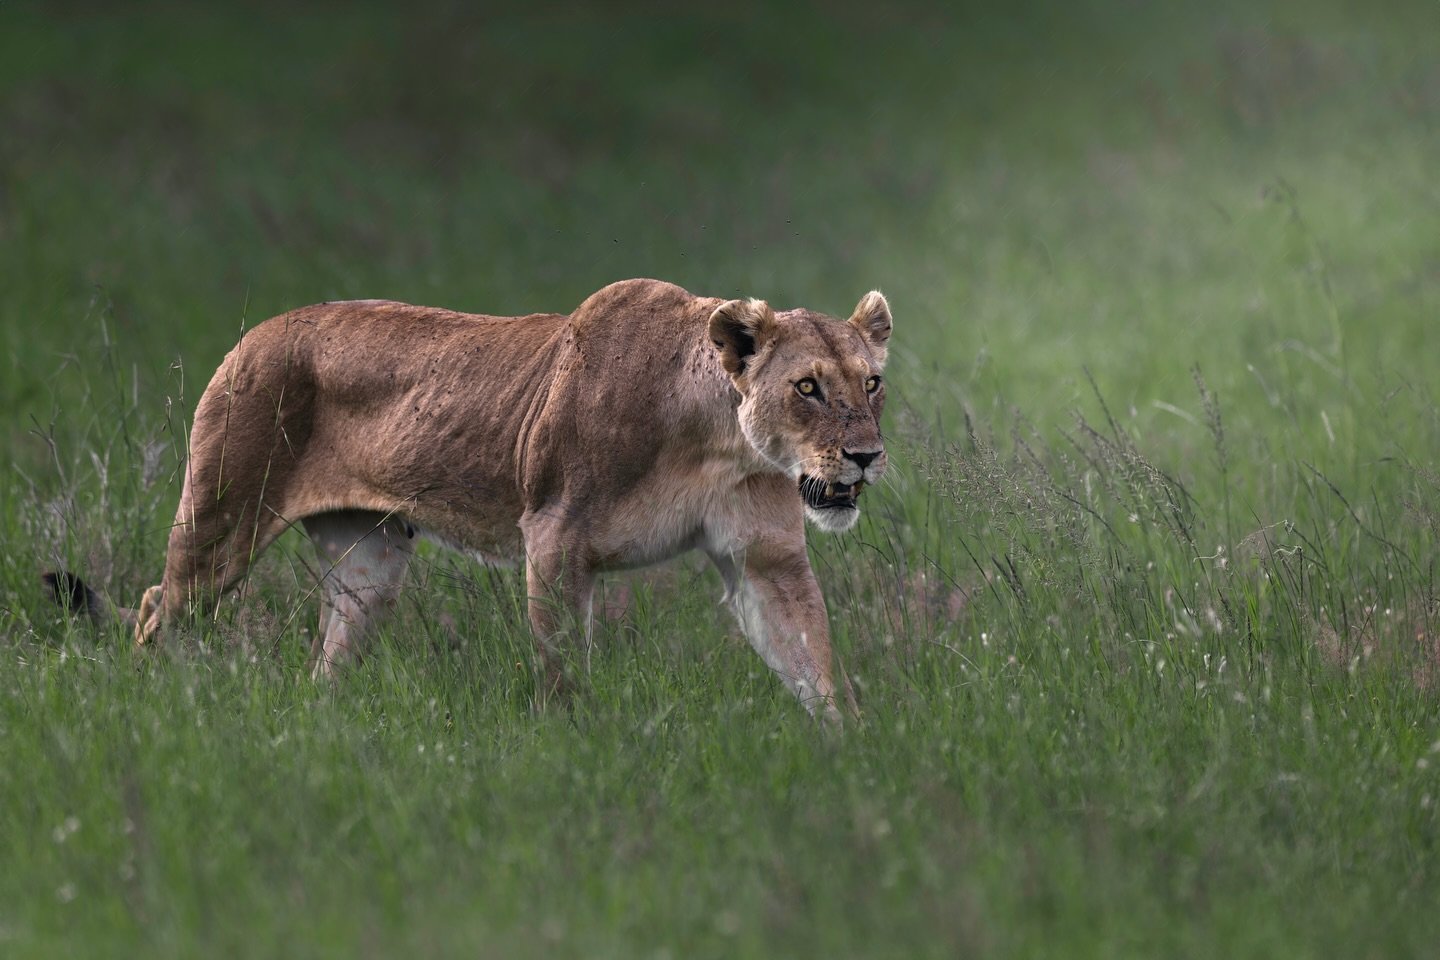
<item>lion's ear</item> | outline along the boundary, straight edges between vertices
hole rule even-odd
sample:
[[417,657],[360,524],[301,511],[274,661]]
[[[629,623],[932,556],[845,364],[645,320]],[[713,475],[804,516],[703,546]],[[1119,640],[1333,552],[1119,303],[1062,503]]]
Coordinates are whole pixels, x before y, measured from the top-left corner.
[[716,308],[709,321],[709,335],[717,350],[723,367],[732,378],[739,378],[745,374],[749,361],[775,335],[776,319],[770,306],[764,300],[730,300]]
[[888,302],[882,293],[875,290],[868,293],[861,299],[849,321],[858,330],[869,346],[876,361],[881,365],[885,363],[888,341],[892,333],[893,322]]

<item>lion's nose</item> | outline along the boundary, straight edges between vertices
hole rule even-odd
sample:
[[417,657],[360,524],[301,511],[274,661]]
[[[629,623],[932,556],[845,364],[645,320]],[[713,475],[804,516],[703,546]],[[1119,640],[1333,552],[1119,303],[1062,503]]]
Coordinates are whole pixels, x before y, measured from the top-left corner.
[[868,467],[883,451],[861,452],[842,450],[842,456],[852,461],[862,470]]

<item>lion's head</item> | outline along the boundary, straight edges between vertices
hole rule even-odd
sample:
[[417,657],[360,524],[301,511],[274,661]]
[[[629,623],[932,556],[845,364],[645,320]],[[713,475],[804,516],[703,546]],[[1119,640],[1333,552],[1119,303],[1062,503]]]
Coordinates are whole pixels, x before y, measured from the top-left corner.
[[740,394],[739,423],[748,441],[766,460],[795,480],[809,521],[831,533],[849,529],[858,518],[857,498],[865,486],[879,480],[887,465],[879,423],[886,393],[882,374],[893,323],[888,303],[877,290],[862,299],[847,322],[801,309],[775,313],[763,300],[732,300],[717,307],[709,320],[709,333],[725,369]]

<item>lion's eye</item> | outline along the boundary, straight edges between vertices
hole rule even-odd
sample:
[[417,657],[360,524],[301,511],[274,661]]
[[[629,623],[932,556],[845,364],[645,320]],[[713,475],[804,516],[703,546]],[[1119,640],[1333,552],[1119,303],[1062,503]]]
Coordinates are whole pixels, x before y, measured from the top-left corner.
[[865,380],[864,385],[867,393],[874,393],[879,387],[881,382],[879,376],[871,376]]
[[795,386],[798,393],[803,396],[813,397],[819,394],[819,387],[816,381],[812,378],[807,377],[797,381]]

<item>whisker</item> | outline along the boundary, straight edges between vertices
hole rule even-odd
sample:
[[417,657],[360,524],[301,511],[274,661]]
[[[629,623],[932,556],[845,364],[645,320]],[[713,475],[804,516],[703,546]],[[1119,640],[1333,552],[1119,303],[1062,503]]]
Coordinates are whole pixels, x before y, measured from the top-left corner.
[[802,467],[812,461],[821,459],[821,455],[814,455],[809,457],[805,457],[794,461],[786,467],[784,469],[788,472],[789,469],[798,466]]

